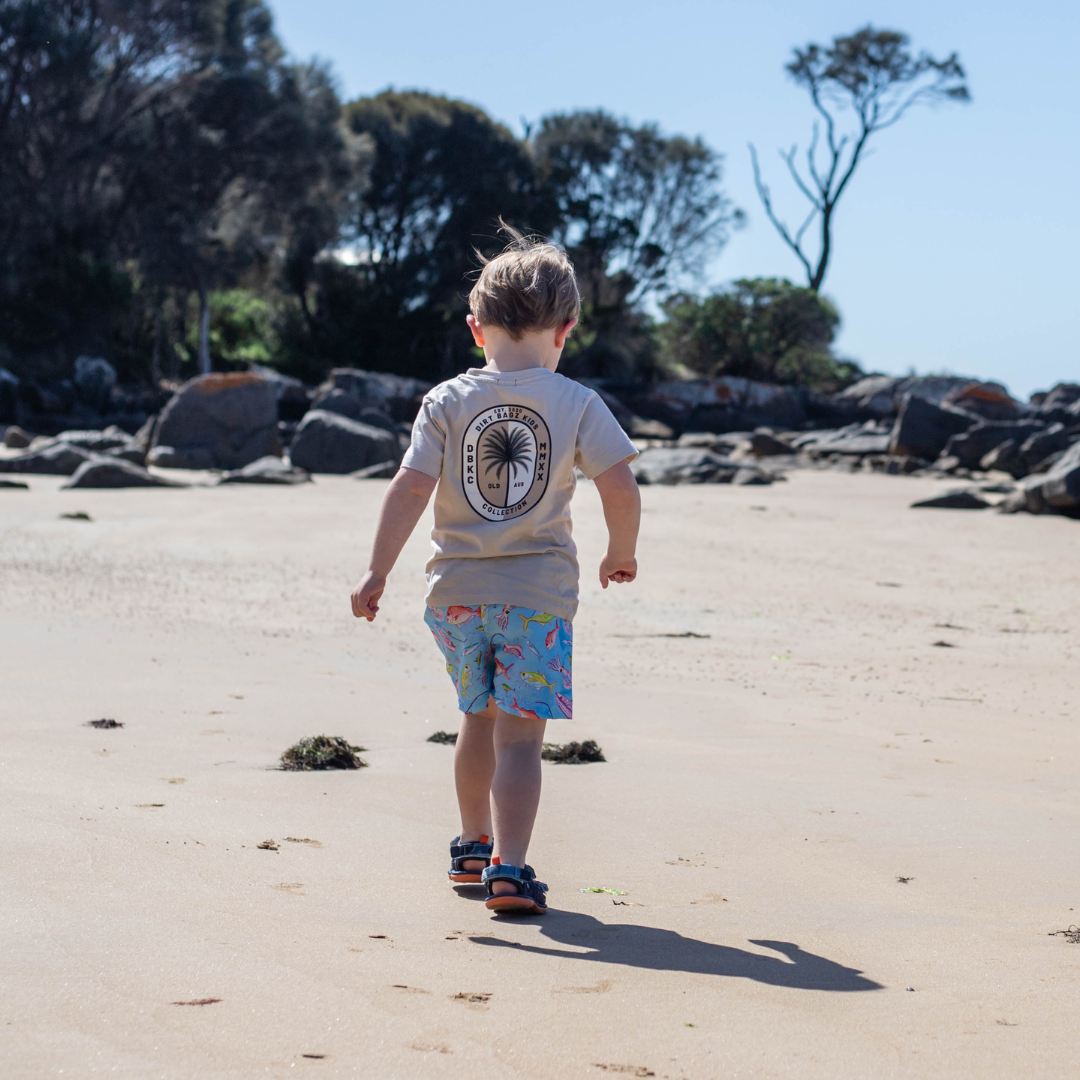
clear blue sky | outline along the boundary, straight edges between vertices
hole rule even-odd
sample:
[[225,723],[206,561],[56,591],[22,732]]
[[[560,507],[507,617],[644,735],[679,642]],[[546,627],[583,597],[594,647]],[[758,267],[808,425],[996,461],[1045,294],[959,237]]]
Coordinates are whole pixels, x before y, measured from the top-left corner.
[[347,98],[388,88],[428,90],[471,101],[514,129],[553,111],[601,107],[637,122],[656,121],[668,132],[700,136],[726,156],[725,187],[750,219],[708,271],[707,287],[741,276],[784,275],[801,282],[801,268],[773,232],[756,198],[746,143],[756,142],[781,208],[794,220],[803,205],[785,182],[776,148],[807,139],[812,115],[805,99],[782,70],[793,46],[846,33],[866,24],[906,31],[915,45],[941,55],[957,49],[968,74],[973,103],[918,110],[880,137],[841,205],[835,235],[835,259],[823,290],[838,304],[844,320],[838,349],[869,369],[894,373],[948,371],[999,379],[1019,396],[1063,380],[1080,381],[1080,349],[1077,345],[1077,191],[1080,157],[1077,58],[1080,53],[1080,5],[1073,0],[914,0],[854,3],[847,0],[617,0],[447,3],[443,0],[270,0],[281,39],[294,56],[330,60]]

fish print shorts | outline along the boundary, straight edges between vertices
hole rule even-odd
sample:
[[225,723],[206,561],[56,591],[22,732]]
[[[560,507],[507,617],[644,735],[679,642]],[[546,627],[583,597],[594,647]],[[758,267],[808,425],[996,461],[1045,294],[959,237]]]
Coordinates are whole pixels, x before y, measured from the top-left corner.
[[500,709],[520,716],[547,719],[572,716],[571,664],[572,660],[572,623],[553,615],[517,606],[501,605],[428,607],[424,616],[446,661],[446,669],[456,686],[461,712],[483,711],[492,695]]

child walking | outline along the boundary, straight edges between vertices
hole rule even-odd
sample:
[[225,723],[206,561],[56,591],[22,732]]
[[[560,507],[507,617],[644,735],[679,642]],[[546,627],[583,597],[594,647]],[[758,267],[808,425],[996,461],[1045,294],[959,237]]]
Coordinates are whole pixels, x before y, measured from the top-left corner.
[[383,500],[368,571],[351,596],[354,616],[374,620],[389,572],[435,491],[433,555],[427,566],[427,623],[445,659],[463,717],[456,746],[455,777],[462,831],[451,843],[451,882],[484,882],[491,911],[546,912],[546,889],[525,861],[541,790],[541,751],[547,718],[572,716],[572,623],[578,604],[578,565],[571,535],[570,501],[575,489],[575,466],[594,482],[602,500],[610,541],[599,568],[601,585],[634,581],[640,510],[638,488],[628,465],[637,452],[597,393],[555,372],[566,340],[577,321],[580,303],[573,266],[556,246],[507,229],[512,241],[504,252],[486,263],[470,295],[468,325],[487,363],[439,385],[426,395],[413,428],[411,445]]

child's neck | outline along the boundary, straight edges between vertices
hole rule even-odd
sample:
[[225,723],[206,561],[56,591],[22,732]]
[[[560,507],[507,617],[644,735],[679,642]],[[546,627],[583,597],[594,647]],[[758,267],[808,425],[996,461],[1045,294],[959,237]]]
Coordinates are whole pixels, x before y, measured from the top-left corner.
[[485,370],[503,373],[510,373],[536,369],[545,369],[555,372],[563,348],[554,344],[555,332],[551,330],[526,332],[518,341],[499,328],[485,328],[482,348],[487,362]]

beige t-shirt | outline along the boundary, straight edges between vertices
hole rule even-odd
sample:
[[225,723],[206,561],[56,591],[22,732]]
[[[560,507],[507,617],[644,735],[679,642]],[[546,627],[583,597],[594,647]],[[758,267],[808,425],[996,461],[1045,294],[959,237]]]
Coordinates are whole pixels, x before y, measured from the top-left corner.
[[514,604],[572,620],[577,610],[579,570],[571,530],[570,501],[575,489],[575,465],[590,479],[638,453],[597,393],[543,367],[508,373],[476,368],[435,387],[426,395],[413,427],[411,444],[401,464],[440,479],[435,498],[434,554],[427,566],[429,606]]

